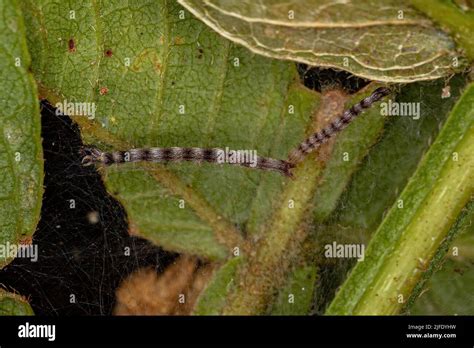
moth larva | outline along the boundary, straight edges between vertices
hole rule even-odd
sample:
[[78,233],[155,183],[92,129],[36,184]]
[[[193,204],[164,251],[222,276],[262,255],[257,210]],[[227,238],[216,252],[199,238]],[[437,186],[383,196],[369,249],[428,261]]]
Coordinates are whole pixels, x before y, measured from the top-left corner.
[[188,161],[199,163],[204,162],[215,163],[220,164],[225,163],[264,170],[275,171],[289,177],[293,176],[289,170],[295,166],[287,161],[257,156],[256,155],[253,162],[233,162],[223,161],[226,150],[218,148],[177,147],[161,148],[137,148],[124,151],[104,152],[94,147],[84,147],[81,152],[83,156],[82,160],[82,164],[86,166],[97,163],[108,165],[124,163],[145,161],[161,163]]
[[343,114],[321,130],[311,135],[289,154],[289,162],[295,164],[303,160],[306,155],[310,153],[321,145],[326,142],[337,133],[344,129],[349,123],[366,109],[370,107],[385,96],[391,93],[390,89],[384,87],[380,87],[373,92],[372,94],[353,106],[349,109],[343,112]]
[[231,162],[222,160],[222,155],[227,151],[219,148],[177,147],[159,148],[155,147],[151,148],[137,148],[124,151],[104,152],[94,147],[84,147],[81,152],[83,157],[82,163],[86,166],[98,163],[105,165],[145,161],[163,163],[187,161],[199,163],[204,162],[215,163],[220,164],[225,163],[263,170],[275,171],[292,178],[291,169],[308,154],[318,147],[344,128],[365,109],[369,108],[376,102],[391,92],[389,88],[382,87],[377,89],[369,96],[347,110],[339,117],[326,127],[320,131],[313,134],[309,137],[290,153],[288,161],[258,156],[255,155],[254,161],[250,162],[242,161]]

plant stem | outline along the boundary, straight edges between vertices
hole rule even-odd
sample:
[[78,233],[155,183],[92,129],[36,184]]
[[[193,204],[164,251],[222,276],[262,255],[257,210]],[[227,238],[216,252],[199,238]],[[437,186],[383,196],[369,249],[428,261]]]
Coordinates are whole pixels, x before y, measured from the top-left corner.
[[398,313],[404,305],[461,211],[474,194],[474,84],[470,84],[454,108],[441,132],[407,186],[382,223],[372,239],[366,253],[365,261],[357,264],[329,307],[326,313],[338,315],[344,314],[381,315]]
[[[280,204],[277,208],[270,224],[266,230],[263,237],[257,245],[255,252],[248,257],[237,273],[236,287],[229,297],[222,313],[226,314],[253,315],[263,313],[266,309],[274,290],[284,281],[291,263],[299,249],[300,243],[307,237],[307,230],[302,224],[314,195],[323,163],[313,153],[296,167],[294,173],[295,179],[288,182],[286,187],[280,199]],[[347,97],[343,95],[323,96],[314,123],[310,128],[310,133],[314,132],[320,125],[319,121],[323,115],[332,115],[337,116],[342,113]]]
[[[273,222],[269,227],[265,237],[257,246],[257,250],[240,271],[238,278],[238,286],[224,310],[223,314],[234,314],[247,315],[260,314],[265,311],[268,300],[273,288],[283,279],[289,266],[289,261],[294,257],[293,252],[298,249],[299,244],[306,236],[306,232],[299,227],[308,207],[307,203],[312,199],[318,181],[317,179],[321,169],[319,162],[315,161],[313,156],[309,156],[295,171],[296,180],[289,182],[281,200],[281,205],[273,217]],[[290,208],[291,201],[294,201],[294,207]]]

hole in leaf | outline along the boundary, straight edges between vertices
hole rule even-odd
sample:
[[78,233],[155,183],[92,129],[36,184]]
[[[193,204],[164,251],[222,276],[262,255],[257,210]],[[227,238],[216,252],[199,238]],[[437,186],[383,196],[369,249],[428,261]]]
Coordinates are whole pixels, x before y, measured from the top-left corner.
[[305,64],[297,64],[297,68],[300,76],[301,81],[307,88],[321,92],[330,89],[343,89],[349,94],[355,93],[370,83],[370,81],[361,78],[344,71],[339,70],[315,67],[311,67]]

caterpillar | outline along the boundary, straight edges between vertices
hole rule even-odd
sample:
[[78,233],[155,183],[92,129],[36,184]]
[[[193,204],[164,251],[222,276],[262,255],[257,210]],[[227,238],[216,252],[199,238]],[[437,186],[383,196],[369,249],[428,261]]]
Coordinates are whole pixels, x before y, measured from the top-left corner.
[[[229,152],[228,148],[224,149],[216,148],[180,147],[175,147],[161,148],[157,147],[149,148],[136,148],[125,151],[104,152],[94,147],[82,147],[81,152],[83,165],[87,166],[98,163],[108,166],[114,164],[145,161],[161,163],[188,161],[197,163],[206,162],[219,164],[226,163],[245,167],[278,172],[288,177],[292,177],[291,169],[295,166],[287,161],[254,155],[250,155],[252,161],[227,161]],[[239,154],[249,150],[235,150],[234,154]]]
[[326,142],[337,133],[344,129],[348,124],[365,110],[370,107],[385,96],[391,93],[391,89],[384,87],[379,87],[372,94],[353,106],[349,109],[343,112],[343,114],[332,122],[326,127],[310,136],[305,140],[295,149],[288,155],[288,161],[294,165],[303,160],[305,156]]
[[[343,114],[320,131],[313,134],[305,140],[294,150],[289,155],[287,160],[282,160],[254,155],[252,161],[226,161],[229,149],[211,148],[185,147],[173,147],[161,148],[157,147],[149,148],[136,148],[125,151],[104,152],[94,147],[83,147],[81,151],[83,165],[87,166],[98,163],[108,166],[114,164],[145,161],[161,163],[188,161],[198,163],[205,162],[221,164],[224,163],[263,170],[275,171],[288,177],[294,177],[290,170],[295,167],[297,163],[303,160],[306,155],[310,153],[346,127],[351,121],[365,110],[370,107],[385,96],[391,93],[390,88],[380,87],[367,97],[347,110],[343,112]],[[244,150],[236,150],[237,153]]]

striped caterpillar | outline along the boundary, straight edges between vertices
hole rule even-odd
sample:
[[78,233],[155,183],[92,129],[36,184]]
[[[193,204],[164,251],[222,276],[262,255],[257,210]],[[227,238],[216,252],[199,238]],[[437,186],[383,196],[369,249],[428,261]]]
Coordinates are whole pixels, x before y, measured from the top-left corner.
[[[252,161],[225,161],[229,153],[229,149],[211,148],[183,147],[153,148],[131,149],[127,151],[104,152],[94,147],[86,147],[81,150],[83,157],[82,164],[86,166],[96,163],[100,163],[104,165],[108,165],[131,162],[147,161],[161,163],[188,161],[199,163],[203,162],[207,162],[220,164],[225,163],[264,170],[275,171],[289,177],[293,177],[289,170],[295,166],[287,161],[258,156],[255,155]],[[235,153],[242,150],[236,150]]]
[[289,162],[295,164],[302,161],[304,157],[326,142],[337,133],[344,129],[349,123],[364,111],[364,109],[370,108],[373,104],[381,99],[385,96],[391,93],[390,89],[384,87],[380,87],[373,92],[372,94],[353,106],[349,109],[343,112],[342,116],[339,117],[333,121],[326,127],[310,136],[305,140],[294,150],[289,155]]
[[81,151],[82,157],[82,164],[86,166],[98,163],[105,165],[144,161],[163,163],[187,161],[198,163],[205,162],[221,164],[226,163],[245,167],[278,172],[288,177],[292,177],[291,169],[295,167],[297,163],[302,161],[304,157],[326,142],[337,133],[344,129],[348,124],[366,109],[370,107],[385,96],[391,93],[390,89],[382,87],[375,90],[372,94],[353,106],[349,109],[343,112],[343,114],[320,131],[313,134],[304,141],[294,150],[290,153],[287,161],[264,157],[256,156],[256,154],[253,162],[240,161],[234,162],[230,162],[223,160],[223,155],[227,153],[228,149],[187,147],[151,148],[132,149],[125,151],[104,152],[94,147],[84,147]]

